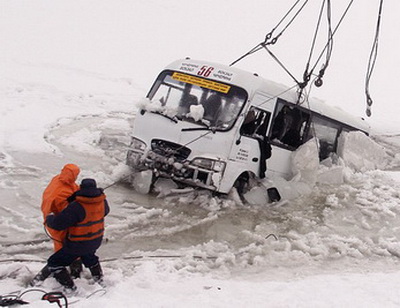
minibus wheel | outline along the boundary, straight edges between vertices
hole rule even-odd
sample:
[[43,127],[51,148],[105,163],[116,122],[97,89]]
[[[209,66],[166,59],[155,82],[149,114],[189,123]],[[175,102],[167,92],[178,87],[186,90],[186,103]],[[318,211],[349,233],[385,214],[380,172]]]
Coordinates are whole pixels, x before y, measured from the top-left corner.
[[235,187],[240,197],[244,197],[243,196],[249,189],[249,174],[246,172],[244,172],[237,178],[233,185],[233,187]]

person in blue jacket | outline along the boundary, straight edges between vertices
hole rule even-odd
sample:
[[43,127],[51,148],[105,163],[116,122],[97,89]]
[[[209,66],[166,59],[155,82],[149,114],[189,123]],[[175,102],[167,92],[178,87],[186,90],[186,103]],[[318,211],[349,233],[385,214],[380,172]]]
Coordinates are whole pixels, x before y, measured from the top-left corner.
[[57,215],[51,214],[46,217],[46,225],[56,230],[67,230],[67,235],[62,248],[48,258],[47,265],[56,280],[67,289],[75,290],[76,287],[69,273],[66,268],[75,260],[80,257],[85,267],[89,269],[94,280],[100,284],[103,283],[103,274],[96,251],[101,245],[104,232],[104,218],[109,212],[109,206],[102,188],[97,188],[96,180],[88,178],[81,181],[80,188],[69,200],[69,205]]

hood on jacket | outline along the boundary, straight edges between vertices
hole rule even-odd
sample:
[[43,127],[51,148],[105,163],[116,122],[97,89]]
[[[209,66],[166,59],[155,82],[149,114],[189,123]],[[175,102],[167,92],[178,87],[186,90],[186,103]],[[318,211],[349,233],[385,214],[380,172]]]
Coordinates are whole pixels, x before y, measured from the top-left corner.
[[60,180],[61,181],[67,184],[70,184],[75,183],[76,180],[79,174],[80,170],[78,166],[74,164],[66,164],[61,171],[59,178]]

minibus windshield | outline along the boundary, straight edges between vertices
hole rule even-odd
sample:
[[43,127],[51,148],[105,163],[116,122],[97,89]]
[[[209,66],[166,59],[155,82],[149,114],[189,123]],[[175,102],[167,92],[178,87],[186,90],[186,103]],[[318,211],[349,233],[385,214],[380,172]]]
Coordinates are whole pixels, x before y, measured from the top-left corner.
[[244,89],[231,85],[199,77],[178,72],[169,71],[165,71],[160,74],[149,93],[148,97],[154,106],[150,111],[156,109],[158,113],[164,114],[182,121],[196,123],[202,126],[211,127],[220,130],[227,130],[231,128],[235,122],[243,106],[247,99],[247,94]]

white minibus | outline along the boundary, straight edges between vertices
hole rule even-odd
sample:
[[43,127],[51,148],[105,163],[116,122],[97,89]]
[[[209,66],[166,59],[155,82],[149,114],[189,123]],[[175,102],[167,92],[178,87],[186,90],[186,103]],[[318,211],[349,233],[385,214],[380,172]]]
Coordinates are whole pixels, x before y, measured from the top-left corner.
[[153,183],[158,177],[169,178],[184,185],[199,187],[226,194],[235,186],[241,194],[250,178],[278,177],[291,178],[290,157],[291,153],[304,143],[314,137],[318,139],[320,160],[326,159],[336,151],[338,139],[341,133],[356,130],[362,131],[368,134],[369,127],[362,118],[356,118],[335,107],[330,106],[319,100],[311,99],[299,103],[297,91],[264,79],[257,75],[232,67],[219,64],[188,59],[183,59],[174,62],[166,67],[158,76],[147,95],[147,101],[141,105],[134,122],[134,128],[127,156],[127,165],[137,172],[151,172]]

